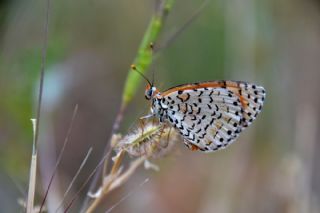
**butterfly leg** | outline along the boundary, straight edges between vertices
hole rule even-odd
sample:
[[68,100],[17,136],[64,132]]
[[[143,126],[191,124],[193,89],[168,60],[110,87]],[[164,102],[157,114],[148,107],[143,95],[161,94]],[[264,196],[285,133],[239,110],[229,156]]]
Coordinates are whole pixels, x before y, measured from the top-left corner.
[[154,114],[148,114],[148,115],[140,117],[139,120],[142,120],[147,119],[154,116]]
[[166,141],[167,139],[165,146],[162,148],[167,148],[169,144],[170,140],[169,142],[170,138],[170,136],[172,128],[173,127],[170,127],[167,138]]
[[145,135],[144,134],[144,130],[145,124],[144,119],[141,119],[140,117],[139,121],[139,125],[141,129],[141,136]]

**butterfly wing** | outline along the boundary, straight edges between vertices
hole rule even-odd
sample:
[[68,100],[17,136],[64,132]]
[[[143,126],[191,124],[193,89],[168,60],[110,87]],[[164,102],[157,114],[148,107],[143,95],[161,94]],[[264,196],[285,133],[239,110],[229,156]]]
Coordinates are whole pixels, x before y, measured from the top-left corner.
[[167,114],[168,118],[168,122],[172,124],[180,133],[183,137],[187,146],[193,149],[200,149],[201,151],[210,152],[224,148],[236,140],[242,130],[249,126],[259,113],[262,108],[265,96],[265,92],[264,88],[256,85],[243,82],[227,81],[213,81],[203,83],[182,85],[168,90],[162,93],[162,102],[168,106]]

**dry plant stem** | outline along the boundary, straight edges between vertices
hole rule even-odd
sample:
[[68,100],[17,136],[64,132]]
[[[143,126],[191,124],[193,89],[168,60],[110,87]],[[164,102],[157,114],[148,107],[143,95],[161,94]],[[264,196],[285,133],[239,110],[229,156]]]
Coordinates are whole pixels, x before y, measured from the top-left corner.
[[107,192],[111,184],[113,179],[115,178],[118,171],[120,167],[125,152],[123,151],[122,150],[120,154],[119,152],[119,156],[116,159],[111,170],[110,176],[110,180],[108,182],[104,182],[103,180],[102,187],[103,187],[101,196],[100,196],[96,199],[93,202],[87,210],[86,212],[89,213],[89,212],[93,212],[94,210],[99,204],[102,200],[102,199]]
[[[111,133],[111,137],[109,139],[109,143],[107,143],[104,150],[103,159],[105,159],[103,164],[103,168],[98,167],[98,169],[95,173],[93,177],[93,179],[89,187],[89,192],[94,191],[95,186],[96,186],[100,176],[101,173],[102,175],[102,180],[105,175],[107,170],[108,163],[112,150],[112,149],[110,146],[110,141],[112,140],[112,136],[117,132],[120,126],[126,106],[125,106],[122,104],[120,109],[117,115],[114,123],[112,129]],[[88,196],[84,199],[82,207],[80,212],[83,212],[86,208],[88,204],[89,200],[89,198]]]
[[[107,157],[107,155],[105,155],[100,161],[96,167],[95,167],[91,173],[84,182],[79,189],[72,198],[68,205],[67,204],[65,211],[63,212],[68,212],[68,211],[80,193],[84,188],[97,171],[103,164],[105,160]],[[80,212],[82,212],[81,210]]]
[[[133,195],[134,191],[131,191],[124,196],[117,202],[108,209],[105,213],[109,213],[115,208],[118,206],[124,201],[128,198]],[[139,185],[135,190],[142,187],[145,184],[149,181],[149,178],[146,179],[140,184]]]
[[[112,150],[112,149],[110,146],[110,142],[106,144],[103,156],[104,156],[103,159],[105,159],[103,164],[103,168],[101,170],[100,166],[97,171],[95,173],[92,181],[89,187],[89,192],[94,191],[95,186],[96,186],[100,176],[101,173],[102,175],[102,180],[105,175],[107,170],[108,163]],[[120,126],[126,106],[125,106],[122,104],[120,109],[117,115],[114,123],[112,129],[111,134],[111,138],[110,136],[109,141],[113,140],[112,139],[112,136],[117,132]],[[87,207],[89,201],[89,197],[88,196],[84,199],[82,207],[80,212],[83,212]]]
[[31,162],[30,169],[29,182],[29,186],[27,198],[26,211],[27,213],[31,213],[33,211],[35,190],[36,181],[36,177],[37,159],[37,151],[35,148],[35,137],[37,129],[36,130],[37,120],[35,119],[31,119],[33,128],[33,146]]
[[137,159],[131,163],[129,169],[112,182],[112,183],[109,189],[109,192],[117,188],[127,181],[129,178],[135,171],[146,159],[145,157],[142,157]]
[[68,129],[67,134],[65,138],[64,143],[62,147],[55,166],[49,182],[48,186],[46,190],[45,195],[40,206],[40,211],[38,212],[41,212],[45,203],[46,199],[48,195],[49,190],[52,184],[54,178],[57,172],[57,169],[60,163],[66,146],[69,140],[70,135],[73,128],[74,121],[78,110],[78,105],[76,105],[73,112],[70,124]]
[[34,137],[32,155],[31,166],[30,170],[29,185],[27,201],[26,212],[29,213],[33,212],[34,204],[34,200],[36,181],[37,158],[37,148],[39,132],[40,117],[41,111],[42,97],[43,91],[44,77],[45,63],[46,65],[47,44],[48,36],[49,22],[50,0],[47,0],[46,9],[46,17],[44,25],[44,38],[43,42],[42,55],[40,73],[40,82],[38,98],[37,111],[35,128],[34,129]]
[[32,156],[30,169],[29,184],[28,196],[27,201],[26,212],[28,213],[32,213],[34,208],[34,199],[35,191],[36,181],[36,177],[37,159],[37,152],[33,152]]
[[101,193],[92,203],[89,207],[86,213],[92,213],[109,193],[114,189],[122,185],[125,181],[129,179],[129,178],[139,166],[143,163],[145,159],[144,157],[136,159],[135,161],[130,164],[130,166],[126,172],[125,172],[121,175],[119,175],[119,170],[125,151],[121,151],[120,155],[119,156],[114,163],[109,177],[110,177],[105,183],[104,181],[102,188]]
[[78,176],[86,163],[88,159],[91,154],[92,150],[92,147],[90,147],[85,157],[76,173],[72,179],[64,194],[60,203],[58,206],[58,207],[55,212],[59,212],[60,208],[61,209],[64,202],[70,190]]
[[111,175],[115,175],[118,171],[121,165],[121,163],[123,159],[125,152],[126,151],[120,151],[120,152],[117,157],[115,162],[114,162],[113,166],[111,170],[111,174],[110,172]]
[[[122,104],[120,109],[117,115],[114,123],[112,129],[111,133],[111,137],[109,138],[109,142],[111,142],[112,138],[112,137],[119,129],[121,122],[122,122],[124,113],[125,113],[126,105]],[[107,169],[109,157],[111,153],[112,149],[111,147],[107,145],[105,150],[105,154],[109,155],[108,156],[105,161],[104,163],[102,175],[102,178],[106,175],[107,171]]]

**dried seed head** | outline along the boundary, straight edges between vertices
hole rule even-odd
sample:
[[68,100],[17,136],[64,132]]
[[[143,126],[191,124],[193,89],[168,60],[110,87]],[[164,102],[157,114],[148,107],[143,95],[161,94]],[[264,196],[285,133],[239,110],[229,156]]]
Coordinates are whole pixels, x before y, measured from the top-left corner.
[[131,156],[140,157],[144,156],[147,157],[157,158],[161,157],[166,154],[170,151],[177,140],[178,136],[177,132],[173,129],[164,124],[161,124],[153,122],[149,122],[136,129],[131,133],[126,136],[122,139],[119,142],[116,146],[116,149],[121,150],[126,150]]
[[119,134],[113,134],[111,140],[111,147],[115,147],[121,139],[123,137]]

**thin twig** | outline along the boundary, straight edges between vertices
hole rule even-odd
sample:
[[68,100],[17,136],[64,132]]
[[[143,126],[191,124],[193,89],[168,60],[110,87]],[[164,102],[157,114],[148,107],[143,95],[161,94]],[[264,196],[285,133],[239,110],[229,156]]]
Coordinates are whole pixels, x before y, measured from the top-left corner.
[[135,191],[140,188],[150,180],[151,179],[147,178],[141,183],[140,183],[136,189],[129,192],[117,202],[108,209],[105,213],[109,213],[115,208],[118,206],[124,201],[134,194]]
[[140,165],[144,162],[145,158],[143,157],[137,159],[133,162],[130,165],[130,166],[126,172],[124,172],[120,177],[118,173],[120,166],[121,161],[123,156],[120,155],[117,159],[113,166],[111,174],[109,176],[108,182],[104,183],[102,187],[101,193],[92,203],[89,207],[86,213],[92,213],[109,193],[114,189],[125,183],[128,179]]
[[[109,161],[112,150],[111,146],[110,148],[110,143],[107,143],[104,150],[103,159],[105,159],[104,163],[103,168],[98,168],[98,169],[94,175],[93,179],[90,184],[89,189],[89,191],[94,191],[94,189],[96,186],[101,174],[103,175],[102,178],[103,180],[103,177],[107,170],[108,162]],[[126,106],[122,105],[117,115],[114,123],[112,128],[111,135],[109,139],[110,142],[115,132],[117,132],[120,126],[121,120],[122,122],[124,111],[125,111],[125,107]],[[87,196],[84,200],[80,212],[82,212],[87,208],[89,201],[89,197]]]
[[67,132],[67,134],[65,138],[64,143],[62,147],[57,160],[52,174],[48,185],[46,190],[45,195],[43,199],[40,207],[40,211],[38,212],[41,212],[44,205],[47,197],[48,195],[49,190],[52,184],[54,178],[57,172],[57,169],[61,161],[63,154],[65,150],[65,148],[69,140],[70,135],[73,128],[74,122],[78,109],[78,105],[76,105],[74,109],[70,123],[69,128]]
[[109,176],[110,178],[108,182],[103,181],[102,186],[103,184],[102,191],[102,195],[97,198],[95,199],[86,211],[88,213],[93,212],[95,208],[99,205],[101,201],[104,196],[103,195],[106,194],[110,186],[113,181],[117,176],[117,174],[119,170],[121,163],[125,153],[125,151],[121,151],[117,156],[113,165]]
[[[110,136],[109,141],[111,141],[113,136],[119,129],[121,123],[123,119],[123,115],[124,115],[126,107],[124,104],[122,104],[114,122],[111,133],[111,138]],[[108,142],[109,146],[106,146],[106,148],[105,152],[108,156],[107,160],[104,163],[103,171],[102,174],[102,178],[106,175],[108,163],[108,161],[110,157],[112,151],[112,147],[110,147],[110,142],[109,144]]]
[[91,173],[81,186],[79,189],[72,198],[70,202],[67,206],[64,212],[67,213],[70,208],[80,193],[84,188],[90,180],[92,177],[103,164],[105,160],[108,156],[106,154],[100,161],[98,164]]
[[174,32],[163,42],[156,46],[155,47],[154,52],[157,53],[161,50],[167,48],[181,35],[184,31],[185,30],[198,18],[201,13],[206,7],[210,0],[204,0],[201,4],[185,22],[179,29]]
[[110,186],[109,191],[111,191],[117,188],[128,180],[129,178],[134,172],[146,159],[145,157],[142,157],[137,159],[130,164],[130,166],[126,172],[125,172],[114,181],[112,183]]
[[73,178],[66,190],[60,203],[58,206],[58,207],[55,212],[58,212],[61,208],[65,199],[66,199],[66,197],[74,183],[84,166],[88,159],[92,151],[92,147],[91,146],[87,153],[79,168]]

